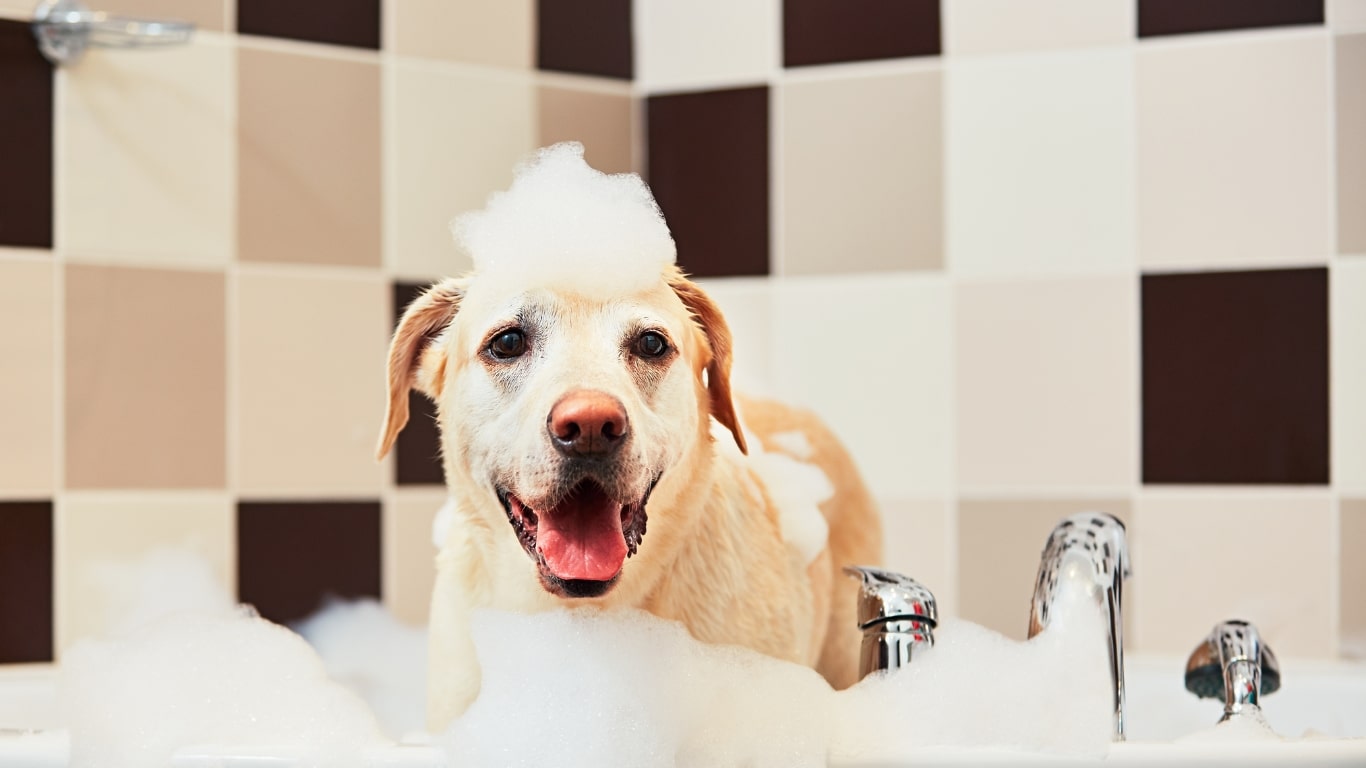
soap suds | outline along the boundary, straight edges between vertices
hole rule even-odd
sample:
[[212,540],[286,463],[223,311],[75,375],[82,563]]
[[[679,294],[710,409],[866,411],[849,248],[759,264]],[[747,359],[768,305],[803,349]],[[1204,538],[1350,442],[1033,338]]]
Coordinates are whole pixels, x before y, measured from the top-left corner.
[[768,439],[781,450],[796,459],[804,461],[810,459],[814,454],[814,449],[805,434],[800,431],[795,430],[771,434]]
[[517,168],[510,189],[491,195],[484,209],[460,215],[451,226],[458,245],[469,254],[482,281],[510,278],[525,288],[550,285],[594,296],[615,297],[633,294],[658,284],[662,272],[676,261],[676,248],[659,208],[646,184],[635,174],[603,174],[586,164],[581,143],[561,143],[543,149]]

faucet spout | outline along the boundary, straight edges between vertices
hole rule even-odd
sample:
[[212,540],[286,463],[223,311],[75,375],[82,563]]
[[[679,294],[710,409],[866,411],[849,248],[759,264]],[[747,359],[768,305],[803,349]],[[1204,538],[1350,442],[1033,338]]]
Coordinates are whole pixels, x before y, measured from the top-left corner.
[[1080,513],[1067,517],[1055,527],[1045,545],[1041,558],[1030,614],[1029,637],[1034,637],[1048,627],[1055,616],[1055,601],[1065,588],[1079,588],[1092,597],[1105,613],[1110,674],[1113,691],[1113,741],[1125,740],[1125,683],[1123,654],[1122,583],[1130,574],[1125,525],[1117,518],[1103,513]]

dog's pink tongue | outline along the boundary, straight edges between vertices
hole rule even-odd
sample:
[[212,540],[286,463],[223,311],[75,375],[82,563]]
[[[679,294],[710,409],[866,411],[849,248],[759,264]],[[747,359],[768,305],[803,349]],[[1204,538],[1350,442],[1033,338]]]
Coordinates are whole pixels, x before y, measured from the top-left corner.
[[582,485],[556,507],[541,515],[538,524],[537,547],[548,568],[560,579],[606,581],[618,575],[627,555],[627,547],[620,520],[621,507],[610,499],[596,484],[590,482]]

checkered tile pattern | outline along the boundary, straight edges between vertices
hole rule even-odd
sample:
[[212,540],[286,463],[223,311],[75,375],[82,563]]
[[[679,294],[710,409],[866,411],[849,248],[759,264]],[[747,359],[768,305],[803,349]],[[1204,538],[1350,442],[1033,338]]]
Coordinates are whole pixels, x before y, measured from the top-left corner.
[[577,138],[597,167],[646,175],[675,233],[681,260],[725,308],[737,338],[736,385],[814,407],[848,443],[885,513],[888,564],[932,586],[944,610],[1022,637],[1036,556],[1053,521],[1081,509],[1107,510],[1129,522],[1135,571],[1129,615],[1132,651],[1181,654],[1217,619],[1253,619],[1282,656],[1332,656],[1365,648],[1366,376],[1366,0],[1222,2],[1183,0],[310,0],[107,0],[104,10],[187,17],[201,27],[192,45],[149,53],[92,50],[79,66],[53,72],[34,51],[26,0],[0,2],[0,538],[0,663],[45,662],[108,622],[99,569],[167,546],[199,552],[225,586],[278,621],[300,618],[329,594],[379,596],[406,621],[423,622],[432,576],[431,519],[444,496],[432,407],[419,397],[394,459],[371,459],[383,406],[383,352],[396,315],[428,281],[469,267],[448,239],[447,221],[508,184],[514,164],[538,145]]

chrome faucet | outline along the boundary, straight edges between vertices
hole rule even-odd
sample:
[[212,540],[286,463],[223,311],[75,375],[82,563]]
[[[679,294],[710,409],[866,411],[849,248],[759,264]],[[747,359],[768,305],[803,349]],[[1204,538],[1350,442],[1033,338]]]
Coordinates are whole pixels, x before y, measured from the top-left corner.
[[1216,624],[1211,633],[1192,653],[1188,661],[1185,677],[1185,687],[1200,698],[1223,698],[1226,706],[1220,723],[1243,716],[1264,720],[1259,703],[1259,695],[1274,693],[1280,686],[1279,664],[1270,647],[1263,644],[1255,626],[1243,620],[1231,620]]
[[929,589],[913,579],[891,571],[865,566],[846,566],[843,572],[861,581],[857,607],[857,621],[863,633],[860,657],[859,679],[877,672],[892,671],[909,665],[915,657],[934,645],[933,633],[938,620],[935,598]]
[[1048,627],[1055,614],[1054,604],[1064,585],[1080,587],[1099,604],[1106,615],[1110,673],[1113,690],[1113,741],[1123,741],[1125,737],[1125,689],[1122,636],[1122,584],[1130,574],[1125,527],[1119,519],[1104,513],[1079,513],[1067,517],[1052,530],[1042,553],[1030,614],[1029,638],[1033,638]]

